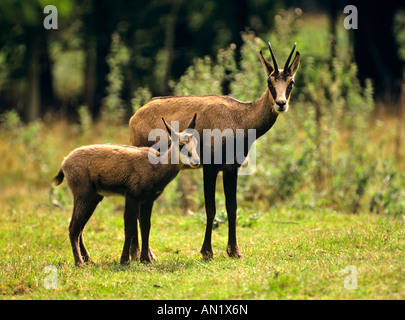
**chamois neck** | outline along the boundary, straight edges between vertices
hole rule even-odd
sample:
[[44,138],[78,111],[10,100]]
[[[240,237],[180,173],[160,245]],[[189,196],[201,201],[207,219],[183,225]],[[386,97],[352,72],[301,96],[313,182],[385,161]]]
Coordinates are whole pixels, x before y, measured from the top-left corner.
[[265,93],[257,100],[251,103],[244,117],[246,120],[246,129],[256,129],[256,137],[258,138],[267,132],[273,125],[277,119],[278,113],[274,111],[273,107],[274,101],[268,88]]

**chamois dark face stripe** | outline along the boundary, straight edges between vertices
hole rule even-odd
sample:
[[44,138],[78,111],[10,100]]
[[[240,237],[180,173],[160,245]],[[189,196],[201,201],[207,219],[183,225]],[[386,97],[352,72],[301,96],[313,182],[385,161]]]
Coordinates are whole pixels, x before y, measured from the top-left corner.
[[287,101],[288,99],[292,89],[290,86],[288,86],[286,92],[286,94],[285,94]]
[[276,101],[277,95],[276,91],[274,87],[274,85],[271,79],[271,77],[269,77],[267,81],[268,81],[268,87],[272,95],[274,101]]
[[288,100],[289,97],[293,88],[294,81],[292,78],[287,86],[286,93],[286,99]]

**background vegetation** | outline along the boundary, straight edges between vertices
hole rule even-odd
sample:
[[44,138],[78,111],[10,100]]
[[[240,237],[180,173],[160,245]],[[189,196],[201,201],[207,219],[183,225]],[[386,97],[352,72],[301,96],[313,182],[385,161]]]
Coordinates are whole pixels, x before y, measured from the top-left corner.
[[[403,75],[403,9],[397,1],[391,0],[384,2],[384,10],[380,10],[379,3],[370,4],[357,0],[304,1],[300,0],[200,0],[190,1],[180,0],[138,1],[116,0],[56,0],[52,2],[58,10],[58,29],[45,30],[43,22],[47,14],[43,13],[44,7],[49,4],[46,0],[3,0],[0,5],[0,113],[9,110],[16,110],[25,123],[57,113],[62,117],[76,117],[79,105],[86,105],[94,118],[99,117],[103,109],[111,107],[110,100],[106,99],[114,91],[127,119],[131,113],[131,101],[140,87],[148,87],[153,96],[173,94],[173,88],[169,84],[171,79],[177,82],[194,59],[208,55],[213,60],[218,51],[234,43],[236,67],[240,70],[241,65],[242,31],[251,30],[262,39],[271,40],[275,45],[288,43],[282,50],[291,47],[294,39],[287,39],[289,28],[284,32],[279,21],[281,8],[296,7],[304,11],[304,16],[311,12],[326,14],[327,21],[315,35],[309,34],[299,45],[304,52],[312,52],[317,63],[330,63],[333,58],[340,59],[344,56],[358,64],[358,76],[363,87],[367,78],[372,79],[377,97],[395,109],[401,90],[401,82]],[[346,39],[351,45],[346,47],[337,34],[343,29],[341,18],[345,5],[357,6],[358,29],[348,30]],[[281,39],[269,38],[269,31],[279,29]],[[229,94],[229,78],[221,87],[221,93]],[[110,75],[119,73],[119,84],[114,82]],[[348,50],[337,53],[342,46]],[[294,28],[298,29],[302,26],[298,24]]]
[[[300,8],[282,9],[284,2],[253,1],[247,21],[250,28],[238,34],[216,15],[204,16],[208,12],[218,12],[217,2],[163,2],[139,5],[137,26],[116,22],[108,34],[107,50],[101,62],[98,49],[106,35],[85,31],[98,23],[87,19],[100,19],[100,10],[117,10],[121,7],[107,8],[88,1],[73,6],[61,1],[55,5],[59,8],[61,33],[47,35],[52,69],[52,86],[55,98],[48,109],[43,98],[35,121],[28,116],[32,104],[22,101],[30,80],[28,65],[31,57],[25,18],[16,22],[8,15],[8,22],[21,37],[8,42],[6,33],[2,33],[3,45],[0,50],[0,85],[2,108],[0,131],[0,292],[3,298],[89,298],[184,299],[355,298],[404,299],[404,243],[405,191],[403,133],[403,112],[405,101],[378,95],[375,81],[360,78],[351,31],[343,29],[342,16],[336,16],[335,29],[330,28],[331,16],[318,11],[308,13]],[[270,132],[257,141],[257,165],[255,174],[240,176],[238,184],[238,238],[245,260],[237,261],[227,258],[225,253],[227,222],[221,183],[217,187],[217,213],[213,238],[216,259],[210,263],[203,262],[198,252],[202,243],[205,221],[201,170],[183,172],[167,188],[158,201],[153,212],[151,243],[159,261],[147,266],[135,263],[126,268],[119,266],[118,260],[123,240],[123,198],[107,198],[100,204],[85,231],[86,244],[97,265],[80,270],[74,269],[67,230],[72,208],[72,199],[68,186],[54,187],[49,184],[64,157],[75,147],[93,143],[128,143],[128,117],[157,93],[169,93],[174,95],[227,93],[242,101],[252,101],[260,97],[266,88],[265,75],[258,59],[259,50],[266,52],[269,38],[278,60],[284,62],[295,40],[302,57],[289,112],[281,116]],[[171,55],[171,46],[180,50],[167,33],[162,37],[161,28],[147,18],[154,15],[168,25],[186,20],[188,28],[203,34],[214,25],[215,35],[207,33],[209,39],[194,37],[181,50],[184,56]],[[404,58],[403,12],[396,10],[393,28],[401,62]],[[346,276],[343,271],[347,265],[357,266],[359,277],[358,290],[346,290],[343,284]],[[29,18],[41,2],[14,2],[1,7],[2,12],[23,9]],[[46,266],[56,266],[57,289],[45,289]],[[97,95],[97,85],[85,81],[100,81],[94,71],[105,70],[101,96]],[[47,91],[42,73],[40,90]],[[183,66],[175,68],[177,59],[182,60]],[[82,12],[81,20],[75,18],[79,8]],[[30,27],[38,28],[35,18]]]

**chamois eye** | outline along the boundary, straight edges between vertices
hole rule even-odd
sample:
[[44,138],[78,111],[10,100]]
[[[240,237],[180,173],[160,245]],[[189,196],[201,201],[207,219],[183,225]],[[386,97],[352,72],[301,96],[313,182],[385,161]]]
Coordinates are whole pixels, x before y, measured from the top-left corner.
[[292,87],[293,87],[294,83],[295,83],[294,79],[291,79],[289,83],[289,86]]

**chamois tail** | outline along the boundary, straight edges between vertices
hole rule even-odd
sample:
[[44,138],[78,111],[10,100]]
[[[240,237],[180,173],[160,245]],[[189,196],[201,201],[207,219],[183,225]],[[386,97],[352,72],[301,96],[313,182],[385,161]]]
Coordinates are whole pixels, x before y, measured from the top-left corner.
[[51,180],[54,182],[56,186],[61,184],[62,183],[64,178],[64,174],[61,168],[59,171],[59,173]]

